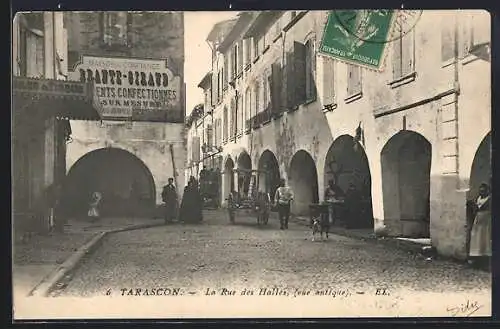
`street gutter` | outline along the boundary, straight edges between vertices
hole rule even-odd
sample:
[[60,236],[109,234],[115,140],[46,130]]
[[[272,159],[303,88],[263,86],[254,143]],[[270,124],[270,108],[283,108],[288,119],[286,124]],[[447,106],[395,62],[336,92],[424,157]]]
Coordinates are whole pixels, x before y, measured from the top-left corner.
[[128,231],[148,228],[160,226],[164,226],[164,223],[155,223],[153,224],[141,224],[123,228],[105,231],[95,234],[93,238],[88,242],[86,243],[75,252],[65,261],[60,265],[31,290],[28,296],[48,297],[56,285],[70,272],[75,269],[82,259],[96,249],[100,242],[102,242],[104,237],[112,233],[116,233]]

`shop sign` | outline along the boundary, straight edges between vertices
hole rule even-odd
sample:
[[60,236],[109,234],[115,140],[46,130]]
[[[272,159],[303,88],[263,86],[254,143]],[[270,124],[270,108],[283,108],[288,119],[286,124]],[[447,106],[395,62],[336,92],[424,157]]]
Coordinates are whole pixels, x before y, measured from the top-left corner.
[[14,92],[29,93],[33,93],[42,96],[80,96],[87,96],[87,87],[85,83],[70,82],[59,80],[47,80],[19,77],[13,77],[13,88]]
[[94,82],[94,97],[99,105],[99,110],[103,118],[108,118],[139,121],[174,121],[183,120],[183,109],[181,105],[181,78],[168,69],[166,60],[141,59],[131,58],[105,57],[83,56],[80,61],[69,74],[69,78],[74,81]]

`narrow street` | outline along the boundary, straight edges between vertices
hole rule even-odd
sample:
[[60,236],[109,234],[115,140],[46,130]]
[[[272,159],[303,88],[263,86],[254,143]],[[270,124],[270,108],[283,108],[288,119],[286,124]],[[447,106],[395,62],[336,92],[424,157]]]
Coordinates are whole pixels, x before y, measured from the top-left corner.
[[151,294],[152,289],[180,288],[180,295],[194,292],[198,295],[204,295],[208,288],[218,291],[224,288],[239,289],[253,289],[257,295],[262,287],[277,287],[294,295],[295,289],[310,290],[312,294],[329,289],[341,289],[336,294],[361,293],[374,294],[377,288],[386,288],[395,297],[399,291],[446,293],[466,292],[489,295],[491,282],[490,273],[474,270],[453,262],[441,260],[426,261],[422,258],[391,247],[330,234],[330,240],[312,242],[309,229],[292,223],[289,230],[279,231],[276,219],[271,221],[268,227],[258,228],[252,218],[243,218],[235,225],[229,225],[221,212],[207,211],[203,225],[184,225],[176,224],[154,228],[117,233],[107,237],[100,247],[86,258],[73,274],[65,289],[55,294],[59,296],[74,297],[104,296],[108,291],[114,296]]

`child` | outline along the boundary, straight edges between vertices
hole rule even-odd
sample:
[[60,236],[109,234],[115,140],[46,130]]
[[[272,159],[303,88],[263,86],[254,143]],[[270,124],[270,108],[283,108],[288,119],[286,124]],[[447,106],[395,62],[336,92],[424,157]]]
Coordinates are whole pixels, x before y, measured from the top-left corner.
[[89,207],[90,206],[88,213],[88,215],[91,219],[92,222],[96,222],[98,220],[100,216],[98,208],[100,202],[102,197],[101,193],[97,192],[93,192],[91,200]]

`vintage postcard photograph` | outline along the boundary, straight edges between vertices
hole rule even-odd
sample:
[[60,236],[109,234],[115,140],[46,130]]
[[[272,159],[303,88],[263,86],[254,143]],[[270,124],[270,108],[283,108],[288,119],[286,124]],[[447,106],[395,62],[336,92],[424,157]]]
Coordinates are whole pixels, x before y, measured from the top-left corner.
[[83,11],[17,12],[12,15],[12,180],[13,320],[56,319],[328,318],[389,317],[490,317],[492,312],[491,244],[492,171],[491,166],[491,20],[489,12],[481,10],[341,10],[235,11]]

